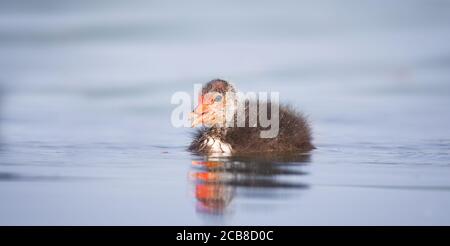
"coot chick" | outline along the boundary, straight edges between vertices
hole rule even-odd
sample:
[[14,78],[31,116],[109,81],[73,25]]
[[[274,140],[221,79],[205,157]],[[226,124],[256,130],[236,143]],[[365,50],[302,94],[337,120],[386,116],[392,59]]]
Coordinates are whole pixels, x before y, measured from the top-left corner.
[[[250,119],[251,113],[256,113],[259,120],[260,110],[251,110],[250,104],[254,101],[246,99],[242,104],[237,104],[236,90],[231,84],[224,80],[219,79],[215,79],[203,86],[199,98],[199,104],[195,110],[191,113],[192,123],[193,127],[203,124],[203,127],[197,130],[193,140],[189,147],[190,151],[201,154],[244,155],[259,155],[291,153],[305,153],[315,148],[312,143],[311,128],[307,120],[302,114],[291,107],[286,105],[274,105],[270,102],[260,103],[256,104],[258,108],[266,106],[268,119],[276,115],[272,113],[272,106],[278,106],[278,133],[275,137],[265,138],[261,137],[261,132],[266,131],[271,127],[262,127],[259,121],[256,124]],[[245,112],[245,125],[237,123],[239,112]],[[239,106],[244,108],[244,110],[239,111]],[[227,123],[232,121],[232,125]]]

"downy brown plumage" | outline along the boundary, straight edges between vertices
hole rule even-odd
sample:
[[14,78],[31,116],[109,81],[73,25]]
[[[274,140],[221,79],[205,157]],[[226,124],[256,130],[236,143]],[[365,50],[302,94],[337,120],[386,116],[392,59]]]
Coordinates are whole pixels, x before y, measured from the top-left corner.
[[[273,138],[261,138],[260,132],[269,128],[261,127],[259,123],[255,126],[249,126],[249,101],[245,101],[245,111],[246,121],[244,127],[238,127],[235,123],[233,127],[228,127],[218,123],[224,119],[218,116],[231,105],[222,102],[227,93],[235,93],[236,91],[231,84],[223,80],[216,79],[207,83],[202,89],[198,108],[191,114],[194,118],[192,125],[206,125],[196,131],[194,139],[189,147],[190,151],[203,154],[221,153],[231,155],[286,153],[300,153],[309,151],[315,148],[312,143],[311,129],[307,120],[302,114],[291,107],[286,105],[279,105],[279,131],[277,136]],[[258,107],[267,107],[269,119],[271,116],[271,104],[269,103],[259,103]],[[236,124],[236,115],[232,116]],[[235,115],[236,110],[232,111]]]

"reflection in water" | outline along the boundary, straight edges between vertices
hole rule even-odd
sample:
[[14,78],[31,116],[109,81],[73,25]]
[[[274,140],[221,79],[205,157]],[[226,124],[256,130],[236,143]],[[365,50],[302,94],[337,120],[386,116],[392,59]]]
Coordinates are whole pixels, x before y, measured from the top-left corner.
[[203,160],[193,160],[190,176],[192,182],[195,186],[195,196],[197,203],[196,207],[198,212],[212,214],[221,214],[225,213],[227,208],[237,194],[236,190],[241,187],[245,188],[249,188],[249,192],[243,193],[247,196],[252,197],[258,188],[258,197],[263,190],[263,195],[270,196],[274,188],[283,189],[305,189],[309,186],[301,182],[282,179],[287,175],[296,177],[308,174],[300,170],[301,166],[310,161],[310,155],[293,155],[289,156],[234,157],[203,157]]

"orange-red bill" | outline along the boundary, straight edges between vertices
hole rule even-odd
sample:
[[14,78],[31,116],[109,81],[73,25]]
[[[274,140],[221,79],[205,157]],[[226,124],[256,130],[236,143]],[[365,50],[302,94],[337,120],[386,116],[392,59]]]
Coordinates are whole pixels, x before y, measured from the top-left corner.
[[201,96],[200,95],[198,102],[199,100],[199,104],[194,110],[191,114],[192,121],[192,125],[190,126],[194,127],[200,124],[204,124],[202,123],[204,122],[203,115],[208,112],[208,105],[204,103],[204,98]]

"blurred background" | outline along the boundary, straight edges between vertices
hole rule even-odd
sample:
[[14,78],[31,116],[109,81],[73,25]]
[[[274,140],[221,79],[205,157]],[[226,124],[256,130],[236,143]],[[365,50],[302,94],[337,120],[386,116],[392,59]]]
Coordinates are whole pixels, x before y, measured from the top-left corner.
[[[414,0],[270,1],[266,0],[234,1],[138,1],[94,0],[66,1],[48,0],[34,1],[0,0],[0,198],[0,224],[178,224],[288,225],[307,224],[450,224],[450,179],[450,34],[450,2],[442,0]],[[222,178],[207,181],[214,186],[206,189],[206,199],[228,201],[218,209],[199,209],[197,202],[205,199],[199,190],[196,172],[210,171],[211,166],[193,167],[191,161],[198,158],[185,151],[192,129],[175,129],[170,123],[170,115],[175,106],[170,104],[171,95],[179,90],[193,93],[193,84],[206,82],[215,78],[228,80],[244,91],[280,91],[281,101],[293,104],[310,117],[317,148],[306,161],[273,162],[271,167],[240,161],[248,172],[235,172],[228,166],[217,171]],[[248,182],[256,179],[271,179],[269,183]],[[261,166],[275,172],[259,171]]]

